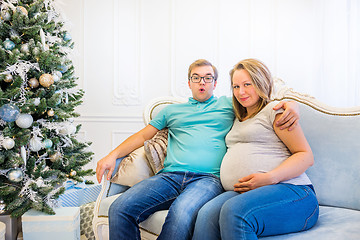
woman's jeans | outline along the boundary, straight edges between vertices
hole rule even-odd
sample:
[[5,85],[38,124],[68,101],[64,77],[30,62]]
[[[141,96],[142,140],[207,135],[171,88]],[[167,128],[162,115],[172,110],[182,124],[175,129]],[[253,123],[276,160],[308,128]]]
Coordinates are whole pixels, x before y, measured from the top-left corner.
[[301,185],[283,184],[279,184],[266,186],[252,190],[242,194],[232,191],[225,192],[212,200],[202,207],[198,214],[195,226],[193,240],[213,240],[245,239],[249,240],[256,239],[260,236],[268,236],[301,231],[309,229],[317,222],[319,211],[318,201],[312,187]]
[[109,228],[110,240],[119,240],[124,239],[128,240],[135,239],[140,239],[140,234],[138,224],[146,219],[156,211],[170,209],[158,239],[171,240],[180,240],[191,239],[197,214],[200,208],[207,202],[224,191],[219,178],[212,174],[185,172],[163,172],[144,180],[132,187],[117,198],[112,204],[109,209]]

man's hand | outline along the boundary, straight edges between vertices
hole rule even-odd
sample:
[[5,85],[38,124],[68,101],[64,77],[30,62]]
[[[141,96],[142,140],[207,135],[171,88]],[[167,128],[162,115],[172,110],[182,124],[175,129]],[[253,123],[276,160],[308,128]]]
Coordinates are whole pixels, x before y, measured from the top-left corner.
[[116,158],[114,158],[109,155],[108,155],[97,162],[96,175],[98,181],[100,184],[103,175],[106,170],[109,170],[106,177],[107,177],[107,180],[110,180],[112,174],[115,168],[116,162]]
[[299,113],[299,104],[294,101],[282,101],[276,105],[273,109],[276,110],[282,108],[285,110],[281,115],[278,121],[275,122],[276,126],[280,127],[281,130],[288,128],[289,131],[293,130],[297,125],[298,123],[300,114]]

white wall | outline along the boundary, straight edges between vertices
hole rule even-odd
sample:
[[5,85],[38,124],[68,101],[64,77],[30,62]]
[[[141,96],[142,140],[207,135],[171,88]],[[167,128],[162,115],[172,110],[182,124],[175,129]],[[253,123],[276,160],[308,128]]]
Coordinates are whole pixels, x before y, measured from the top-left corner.
[[186,79],[188,64],[199,58],[206,58],[218,67],[220,74],[216,95],[230,95],[228,72],[235,63],[244,58],[255,57],[265,62],[275,76],[282,78],[290,86],[299,92],[308,93],[328,105],[342,107],[360,105],[360,1],[356,0],[100,0],[63,0],[62,9],[69,22],[69,30],[76,44],[75,53],[73,57],[80,85],[86,92],[83,105],[78,109],[82,116],[78,121],[83,124],[83,136],[94,143],[92,149],[95,153],[94,163],[116,146],[128,136],[143,127],[142,118],[142,110],[148,101],[156,97],[168,95],[179,96],[190,96]]

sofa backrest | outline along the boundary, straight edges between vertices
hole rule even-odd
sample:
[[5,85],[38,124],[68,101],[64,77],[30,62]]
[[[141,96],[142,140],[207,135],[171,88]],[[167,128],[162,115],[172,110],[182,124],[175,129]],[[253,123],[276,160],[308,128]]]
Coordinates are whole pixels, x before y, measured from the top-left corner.
[[[319,201],[321,205],[342,207],[360,210],[360,188],[358,185],[360,182],[360,106],[349,108],[336,108],[325,105],[309,95],[298,93],[287,87],[281,79],[275,79],[276,90],[271,98],[278,100],[287,99],[299,102],[300,108],[300,123],[314,154],[315,164],[306,171],[314,185]],[[170,97],[163,97],[154,100],[148,104],[144,111],[144,121],[146,125],[162,108],[169,104],[185,102],[186,99]]]
[[307,173],[314,185],[320,205],[324,205],[350,208],[360,210],[360,188],[358,184],[360,183],[360,115],[343,113],[339,110],[337,114],[329,114],[324,111],[316,110],[306,104],[300,103],[300,123],[306,137],[313,151],[315,163],[312,167],[308,169]]

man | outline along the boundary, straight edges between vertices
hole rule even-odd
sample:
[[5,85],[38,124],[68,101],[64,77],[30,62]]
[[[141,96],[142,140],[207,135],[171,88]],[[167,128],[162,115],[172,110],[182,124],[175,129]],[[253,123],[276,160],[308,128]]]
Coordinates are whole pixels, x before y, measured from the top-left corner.
[[[119,198],[114,201],[109,210],[110,239],[140,239],[140,234],[138,224],[158,210],[170,209],[158,239],[174,240],[179,239],[191,239],[194,225],[198,210],[207,202],[223,191],[219,176],[221,161],[226,151],[225,138],[233,123],[234,117],[231,100],[225,97],[216,98],[212,95],[217,83],[217,69],[208,61],[200,59],[190,65],[188,73],[188,83],[193,95],[187,103],[170,105],[159,112],[155,118],[144,128],[127,139],[108,155],[98,162],[96,171],[99,183],[105,170],[109,170],[107,176],[109,180],[115,166],[116,159],[124,156],[143,145],[146,140],[150,139],[160,130],[167,127],[169,131],[167,154],[164,164],[164,169],[160,173],[137,184],[122,194]],[[290,106],[294,103],[283,103],[276,106],[287,108],[279,122],[287,122],[283,127],[287,127],[298,122],[297,112],[292,113],[297,106]]]

